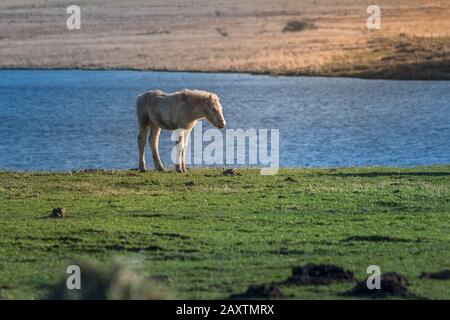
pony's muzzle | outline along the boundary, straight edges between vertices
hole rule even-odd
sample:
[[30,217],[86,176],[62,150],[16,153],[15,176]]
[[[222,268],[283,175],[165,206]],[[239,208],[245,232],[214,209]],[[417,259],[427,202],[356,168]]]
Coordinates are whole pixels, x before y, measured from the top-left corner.
[[222,129],[226,127],[226,121],[224,120],[222,121],[220,121],[217,126],[219,129]]

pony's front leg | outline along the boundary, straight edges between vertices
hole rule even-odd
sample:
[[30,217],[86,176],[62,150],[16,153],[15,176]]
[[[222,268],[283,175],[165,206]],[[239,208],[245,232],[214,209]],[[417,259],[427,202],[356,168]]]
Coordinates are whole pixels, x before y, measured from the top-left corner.
[[181,160],[182,160],[181,168],[183,172],[187,172],[186,163],[186,150],[188,146],[189,138],[190,134],[190,130],[187,130],[184,132],[183,141],[184,139],[183,144],[182,156]]
[[165,171],[165,169],[162,164],[160,159],[159,152],[159,137],[161,129],[153,125],[150,128],[149,142],[150,142],[152,153],[153,160],[155,167],[156,170],[161,171]]
[[180,173],[183,172],[183,161],[184,141],[184,132],[180,132],[178,137],[178,141],[176,143],[177,152],[177,156],[175,166],[176,172]]

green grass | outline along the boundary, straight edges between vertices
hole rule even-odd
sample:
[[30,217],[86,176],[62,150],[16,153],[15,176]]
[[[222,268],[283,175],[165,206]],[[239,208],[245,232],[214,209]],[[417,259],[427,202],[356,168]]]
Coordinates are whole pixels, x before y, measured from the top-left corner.
[[[414,293],[430,298],[450,298],[450,280],[419,279],[421,272],[439,271],[450,267],[450,165],[406,169],[390,168],[325,169],[284,169],[274,176],[260,176],[258,170],[241,169],[242,176],[224,176],[220,169],[195,169],[186,174],[125,171],[62,173],[24,173],[0,172],[0,296],[7,299],[42,298],[64,273],[66,266],[75,258],[86,257],[105,263],[120,255],[138,262],[141,272],[155,276],[166,276],[165,284],[180,298],[221,298],[244,291],[249,285],[284,280],[291,274],[291,267],[308,263],[332,263],[354,271],[359,279],[365,279],[367,265],[380,265],[382,272],[397,271],[409,277],[412,283],[410,288]],[[354,284],[334,284],[327,286],[300,286],[284,288],[285,292],[296,298],[344,298],[341,293],[351,288]],[[45,219],[54,207],[65,207],[69,215],[68,219]],[[376,236],[389,237],[378,242]]]

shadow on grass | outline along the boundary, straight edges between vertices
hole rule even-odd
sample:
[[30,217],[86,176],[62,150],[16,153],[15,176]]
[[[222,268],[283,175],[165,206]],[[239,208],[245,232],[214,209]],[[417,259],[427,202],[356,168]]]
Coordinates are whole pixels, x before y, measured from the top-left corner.
[[450,176],[450,171],[428,172],[379,172],[375,171],[373,172],[348,173],[323,173],[322,175],[341,177],[398,177],[419,176],[432,177],[439,177]]
[[372,236],[352,236],[345,239],[341,240],[341,242],[358,242],[362,241],[367,242],[410,242],[410,240],[401,238],[386,236],[370,235]]

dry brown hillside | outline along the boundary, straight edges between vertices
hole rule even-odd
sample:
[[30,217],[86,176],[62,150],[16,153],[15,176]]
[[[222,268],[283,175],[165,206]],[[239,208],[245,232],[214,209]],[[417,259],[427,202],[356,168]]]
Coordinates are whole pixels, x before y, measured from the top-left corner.
[[[0,4],[0,68],[114,68],[209,71],[235,71],[259,73],[352,76],[386,78],[431,79],[450,79],[450,0],[399,0],[395,1],[329,0],[252,0],[198,0],[186,1],[164,0],[86,0],[76,1],[82,10],[82,30],[68,30],[65,25],[66,7],[75,1],[2,0]],[[370,31],[366,29],[367,5],[377,3],[382,9],[382,30]],[[298,27],[300,31],[282,31],[286,27],[290,29]]]

